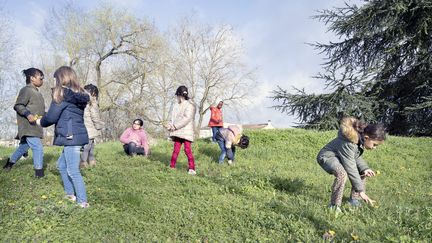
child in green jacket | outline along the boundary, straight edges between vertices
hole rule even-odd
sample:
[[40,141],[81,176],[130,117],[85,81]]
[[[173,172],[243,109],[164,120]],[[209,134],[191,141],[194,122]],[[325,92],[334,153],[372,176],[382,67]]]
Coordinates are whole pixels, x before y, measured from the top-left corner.
[[24,76],[25,76],[27,85],[21,89],[15,103],[14,108],[17,114],[18,132],[18,138],[20,142],[19,146],[7,161],[3,168],[4,170],[9,171],[16,162],[31,149],[33,153],[33,160],[35,172],[35,176],[39,178],[44,176],[43,165],[43,146],[41,140],[43,137],[43,131],[42,127],[36,125],[36,120],[43,116],[45,112],[45,105],[43,97],[39,90],[39,89],[43,84],[44,75],[41,70],[34,68],[30,68],[22,71]]
[[374,171],[370,169],[365,161],[360,157],[365,149],[374,149],[385,141],[385,130],[383,124],[366,124],[352,117],[347,117],[342,119],[337,137],[322,148],[317,157],[318,164],[327,172],[336,177],[333,184],[330,207],[338,211],[341,205],[344,187],[348,176],[352,186],[351,195],[349,203],[354,206],[360,206],[359,198],[363,200],[372,205],[375,201],[369,198],[365,192],[365,178],[375,176]]

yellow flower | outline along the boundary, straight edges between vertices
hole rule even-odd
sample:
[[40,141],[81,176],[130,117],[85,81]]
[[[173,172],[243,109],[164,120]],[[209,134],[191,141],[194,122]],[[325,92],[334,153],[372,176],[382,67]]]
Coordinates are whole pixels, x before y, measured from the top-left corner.
[[49,198],[45,195],[42,195],[41,197],[42,199],[46,199]]
[[331,230],[329,230],[328,233],[332,236],[333,236],[337,233],[335,231]]
[[380,175],[381,173],[378,169],[376,172],[376,175]]
[[361,238],[357,235],[353,233],[351,233],[352,240],[357,241]]

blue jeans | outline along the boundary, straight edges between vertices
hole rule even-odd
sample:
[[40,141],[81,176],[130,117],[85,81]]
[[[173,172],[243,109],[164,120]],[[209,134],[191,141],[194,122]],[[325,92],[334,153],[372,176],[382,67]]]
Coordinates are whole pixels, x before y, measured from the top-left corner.
[[76,195],[77,203],[87,202],[87,198],[85,184],[80,172],[79,166],[80,160],[80,150],[81,146],[65,146],[60,157],[57,162],[57,166],[61,176],[64,186],[64,190],[67,195]]
[[235,147],[233,144],[230,149],[226,149],[227,158],[232,161],[234,161],[235,153]]
[[220,135],[219,130],[217,130],[215,138],[221,150],[221,154],[220,154],[218,163],[221,164],[223,164],[225,158],[227,153],[227,150],[225,146],[225,141],[221,134]]
[[145,153],[144,148],[140,147],[138,147],[135,143],[131,142],[131,143],[123,145],[124,150],[127,155],[131,156],[135,154],[140,155],[145,155]]
[[217,142],[216,137],[216,136],[218,132],[221,127],[211,127],[212,131],[212,140],[213,142]]
[[12,163],[16,163],[23,155],[25,153],[29,150],[29,148],[32,150],[33,154],[33,160],[34,168],[37,169],[43,169],[43,146],[40,138],[38,137],[23,137],[18,147],[12,155],[11,154],[10,161]]

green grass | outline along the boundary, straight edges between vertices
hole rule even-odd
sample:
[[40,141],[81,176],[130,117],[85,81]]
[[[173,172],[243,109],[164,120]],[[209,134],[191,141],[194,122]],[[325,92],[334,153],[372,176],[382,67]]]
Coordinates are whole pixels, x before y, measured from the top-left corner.
[[[352,242],[352,234],[358,236],[360,241],[390,242],[412,241],[431,242],[432,235],[432,139],[391,137],[375,151],[367,151],[364,156],[372,169],[380,171],[380,175],[370,179],[367,185],[368,195],[379,202],[377,209],[365,206],[355,210],[343,205],[344,213],[336,217],[326,209],[329,199],[333,177],[325,173],[315,161],[315,157],[321,147],[335,136],[335,131],[323,132],[288,129],[265,131],[248,131],[252,145],[246,150],[238,150],[235,166],[220,166],[215,163],[219,153],[218,145],[201,140],[192,145],[197,165],[198,176],[188,176],[186,158],[182,151],[179,157],[176,170],[168,169],[173,144],[165,140],[153,147],[150,158],[137,157],[131,158],[124,156],[119,142],[98,144],[96,148],[97,166],[83,171],[88,193],[90,208],[82,209],[63,199],[63,189],[60,177],[55,165],[61,149],[57,147],[45,148],[46,175],[45,179],[34,179],[31,157],[21,161],[8,173],[0,171],[0,241],[145,241],[236,242],[257,241],[280,242],[292,241],[315,242],[322,240],[323,233],[331,229],[336,232],[334,240],[338,242]],[[0,155],[4,160],[13,150],[0,147]],[[349,195],[350,185],[347,181],[345,196]]]

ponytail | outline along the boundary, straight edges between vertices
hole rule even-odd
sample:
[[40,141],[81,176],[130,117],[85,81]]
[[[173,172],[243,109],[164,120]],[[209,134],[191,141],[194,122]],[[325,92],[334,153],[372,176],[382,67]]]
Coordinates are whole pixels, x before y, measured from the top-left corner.
[[32,83],[31,82],[31,77],[35,77],[38,73],[42,76],[44,76],[43,72],[40,70],[36,68],[32,68],[34,67],[30,68],[29,68],[22,71],[23,76],[26,78],[26,84]]

